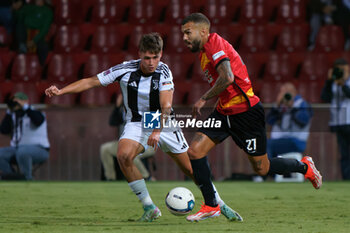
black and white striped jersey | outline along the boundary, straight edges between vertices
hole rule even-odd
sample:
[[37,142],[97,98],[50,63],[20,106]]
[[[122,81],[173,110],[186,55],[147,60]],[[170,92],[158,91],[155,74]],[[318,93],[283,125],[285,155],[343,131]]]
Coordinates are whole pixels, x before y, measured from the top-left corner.
[[145,112],[161,110],[159,100],[159,92],[174,89],[173,79],[172,74],[168,66],[164,63],[160,61],[154,73],[147,75],[143,74],[140,68],[140,60],[133,60],[124,62],[113,67],[97,75],[99,80],[104,87],[114,82],[119,82],[122,91],[126,113],[126,122],[135,122],[142,121],[143,113]]

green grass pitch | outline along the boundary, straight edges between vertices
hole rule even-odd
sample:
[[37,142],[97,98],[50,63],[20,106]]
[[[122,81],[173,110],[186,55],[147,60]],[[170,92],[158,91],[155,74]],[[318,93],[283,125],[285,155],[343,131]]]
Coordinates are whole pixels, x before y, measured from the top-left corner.
[[126,182],[0,182],[0,232],[9,233],[19,232],[24,233],[43,233],[62,232],[68,233],[83,232],[130,232],[134,233],[177,232],[183,233],[204,232],[264,232],[293,233],[298,232],[313,233],[327,233],[350,232],[350,182],[326,182],[320,190],[314,190],[310,182],[300,183],[279,183],[267,182],[263,183],[243,182],[215,182],[216,186],[225,202],[239,212],[244,218],[244,223],[229,222],[222,216],[197,223],[186,222],[185,218],[171,215],[167,210],[164,201],[167,192],[174,187],[181,186],[187,187],[194,193],[196,200],[195,212],[199,209],[202,199],[200,192],[192,182],[147,182],[152,199],[162,211],[162,217],[151,223],[143,223],[135,222],[143,213],[139,201],[129,188]]

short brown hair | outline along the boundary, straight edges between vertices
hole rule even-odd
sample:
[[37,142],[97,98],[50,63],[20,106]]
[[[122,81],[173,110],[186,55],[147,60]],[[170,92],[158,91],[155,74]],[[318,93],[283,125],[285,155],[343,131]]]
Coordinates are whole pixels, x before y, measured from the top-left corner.
[[153,32],[154,33],[144,34],[141,38],[139,44],[139,51],[142,52],[150,52],[156,54],[157,54],[161,52],[163,48],[163,41],[159,33]]

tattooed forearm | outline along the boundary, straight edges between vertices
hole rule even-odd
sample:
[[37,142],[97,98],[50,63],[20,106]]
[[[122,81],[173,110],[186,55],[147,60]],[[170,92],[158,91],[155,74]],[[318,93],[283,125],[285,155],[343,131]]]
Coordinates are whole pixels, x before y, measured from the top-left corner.
[[219,76],[215,83],[213,87],[206,92],[201,98],[204,100],[208,100],[218,95],[226,89],[234,80],[234,76],[231,69],[230,62],[228,61],[224,61],[217,67],[217,71],[219,75]]

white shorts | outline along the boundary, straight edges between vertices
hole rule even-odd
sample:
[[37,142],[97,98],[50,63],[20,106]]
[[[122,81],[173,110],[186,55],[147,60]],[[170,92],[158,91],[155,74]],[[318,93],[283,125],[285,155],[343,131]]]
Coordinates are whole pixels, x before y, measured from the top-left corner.
[[[182,132],[181,128],[168,128],[163,130],[160,135],[160,139],[158,145],[161,150],[166,153],[169,152],[177,154],[183,153],[188,150],[188,144]],[[130,139],[135,141],[139,143],[147,150],[148,146],[147,143],[148,139],[152,132],[152,130],[144,129],[142,122],[129,122],[125,124],[124,130],[120,138],[121,139]]]

